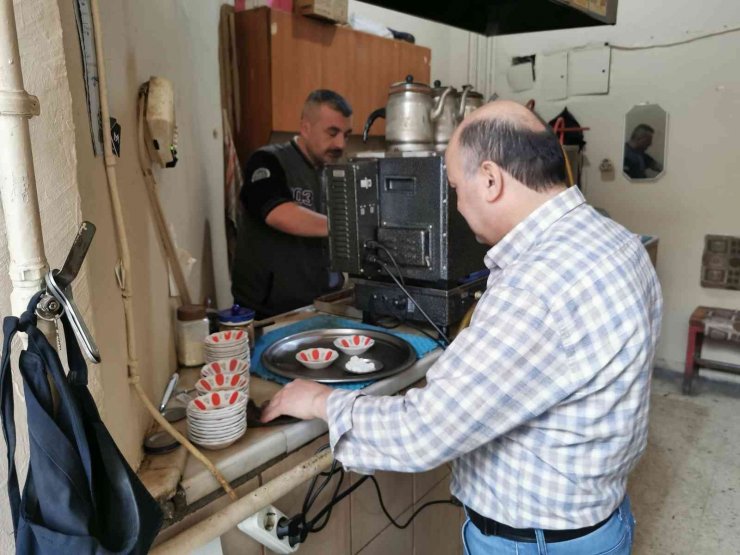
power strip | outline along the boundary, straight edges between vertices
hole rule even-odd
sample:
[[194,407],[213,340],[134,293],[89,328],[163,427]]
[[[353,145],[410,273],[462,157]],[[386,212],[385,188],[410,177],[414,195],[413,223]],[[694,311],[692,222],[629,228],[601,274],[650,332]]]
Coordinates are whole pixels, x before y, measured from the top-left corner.
[[281,511],[270,505],[257,512],[237,525],[240,530],[271,550],[276,553],[283,554],[293,553],[297,551],[300,544],[291,547],[288,538],[279,539],[276,532],[279,521],[283,518],[288,518]]

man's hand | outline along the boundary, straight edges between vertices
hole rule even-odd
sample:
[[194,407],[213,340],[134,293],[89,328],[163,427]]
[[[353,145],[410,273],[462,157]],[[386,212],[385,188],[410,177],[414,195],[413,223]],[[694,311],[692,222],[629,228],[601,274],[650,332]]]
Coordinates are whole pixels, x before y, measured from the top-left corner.
[[283,387],[263,410],[261,418],[261,422],[267,422],[283,415],[287,415],[306,420],[316,418],[327,420],[327,413],[326,409],[327,399],[334,389],[313,381],[301,380],[296,380]]

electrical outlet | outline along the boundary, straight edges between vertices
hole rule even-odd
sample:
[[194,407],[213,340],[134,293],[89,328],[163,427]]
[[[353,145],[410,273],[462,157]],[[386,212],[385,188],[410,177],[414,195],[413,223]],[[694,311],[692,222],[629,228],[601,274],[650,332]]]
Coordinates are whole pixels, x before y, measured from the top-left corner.
[[291,547],[288,538],[279,539],[276,532],[279,521],[287,516],[273,506],[267,506],[243,521],[237,525],[240,531],[248,535],[274,552],[281,554],[287,554],[296,552],[300,544]]

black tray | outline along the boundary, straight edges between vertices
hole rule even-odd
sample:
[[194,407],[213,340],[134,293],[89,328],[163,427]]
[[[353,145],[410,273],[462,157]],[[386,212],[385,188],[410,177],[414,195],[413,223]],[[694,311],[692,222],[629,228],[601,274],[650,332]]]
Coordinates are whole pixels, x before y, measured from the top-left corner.
[[[398,373],[410,367],[417,359],[414,349],[408,342],[396,336],[384,332],[362,329],[343,328],[337,329],[312,330],[292,335],[277,341],[264,351],[261,358],[262,364],[271,371],[280,376],[293,379],[300,378],[326,383],[348,383],[382,379]],[[378,371],[362,374],[354,374],[346,371],[344,367],[351,357],[341,352],[333,343],[336,338],[356,334],[370,337],[375,340],[375,345],[359,357],[382,361],[383,367]],[[297,352],[311,347],[330,348],[338,352],[339,356],[330,366],[323,369],[309,369],[298,362],[295,357]]]

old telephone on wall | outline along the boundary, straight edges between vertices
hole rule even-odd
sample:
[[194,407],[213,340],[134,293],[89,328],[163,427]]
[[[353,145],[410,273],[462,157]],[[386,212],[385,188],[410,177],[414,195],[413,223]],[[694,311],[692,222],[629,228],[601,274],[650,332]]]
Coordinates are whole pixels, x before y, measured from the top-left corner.
[[144,117],[146,125],[144,127],[144,135],[150,159],[160,164],[161,167],[174,167],[178,161],[177,154],[177,130],[174,111],[174,95],[172,83],[168,79],[152,76],[145,86],[145,96]]

